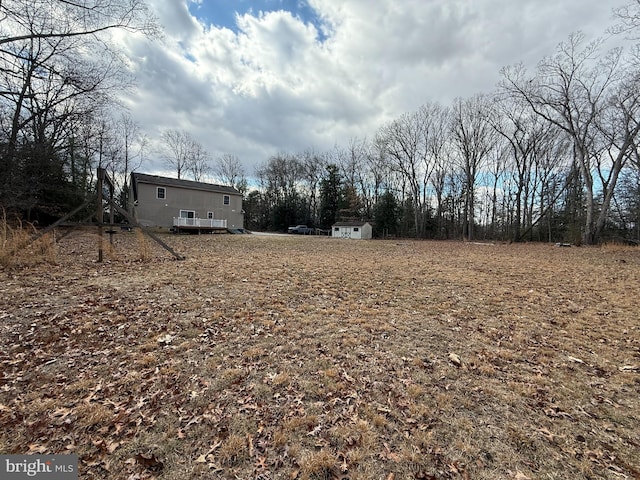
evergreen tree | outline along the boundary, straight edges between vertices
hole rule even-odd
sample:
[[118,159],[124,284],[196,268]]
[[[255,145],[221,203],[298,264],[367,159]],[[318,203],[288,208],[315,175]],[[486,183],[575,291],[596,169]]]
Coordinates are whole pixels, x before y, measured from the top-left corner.
[[327,168],[326,176],[320,181],[320,210],[319,219],[321,227],[326,229],[331,227],[338,219],[340,210],[344,204],[342,192],[342,179],[338,169],[338,165],[330,164]]
[[362,216],[363,204],[362,200],[355,187],[347,185],[342,188],[340,197],[344,201],[339,213],[339,220],[359,220]]
[[414,205],[415,205],[413,198],[410,196],[404,200],[400,206],[399,225],[399,234],[404,237],[417,237],[417,231],[415,218],[416,218]]
[[375,223],[376,235],[380,236],[393,235],[397,235],[398,231],[398,203],[395,197],[388,189],[380,198],[375,208]]

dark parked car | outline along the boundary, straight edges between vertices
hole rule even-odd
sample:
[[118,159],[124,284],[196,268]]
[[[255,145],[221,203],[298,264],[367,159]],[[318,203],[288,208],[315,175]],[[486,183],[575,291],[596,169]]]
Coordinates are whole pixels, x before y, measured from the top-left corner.
[[311,234],[313,233],[313,229],[304,225],[296,225],[298,226],[288,228],[288,233],[291,234]]

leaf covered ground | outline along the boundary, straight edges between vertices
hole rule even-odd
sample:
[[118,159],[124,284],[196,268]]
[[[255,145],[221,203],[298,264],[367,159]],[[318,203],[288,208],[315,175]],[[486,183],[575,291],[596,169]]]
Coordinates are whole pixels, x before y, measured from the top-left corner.
[[558,248],[551,245],[394,241],[348,241],[314,237],[204,235],[163,237],[187,260],[176,261],[164,251],[128,233],[117,234],[102,263],[96,263],[97,237],[91,232],[77,232],[59,241],[55,262],[0,269],[0,453],[76,453],[80,459],[80,478],[115,479],[534,479],[640,478],[640,249],[616,247]]

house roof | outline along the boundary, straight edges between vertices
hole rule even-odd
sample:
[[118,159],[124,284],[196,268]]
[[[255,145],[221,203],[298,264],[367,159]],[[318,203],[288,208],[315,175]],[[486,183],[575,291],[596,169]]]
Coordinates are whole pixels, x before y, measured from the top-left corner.
[[194,181],[181,179],[172,178],[133,172],[132,174],[132,182],[135,188],[138,183],[143,183],[161,186],[174,187],[196,190],[201,190],[234,195],[242,195],[239,191],[233,187]]
[[334,227],[360,227],[365,225],[366,224],[370,224],[370,222],[364,221],[345,221],[341,222],[337,222],[332,225]]

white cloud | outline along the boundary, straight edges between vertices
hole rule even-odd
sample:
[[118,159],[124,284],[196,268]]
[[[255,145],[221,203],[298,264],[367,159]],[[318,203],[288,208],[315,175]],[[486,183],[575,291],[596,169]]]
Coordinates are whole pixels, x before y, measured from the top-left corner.
[[[226,152],[239,156],[252,173],[253,167],[279,151],[298,152],[310,147],[327,151],[337,144],[345,144],[351,136],[372,136],[380,125],[430,100],[449,104],[453,98],[491,90],[499,77],[499,68],[522,60],[532,66],[572,32],[581,28],[591,38],[603,33],[610,22],[611,6],[600,0],[386,0],[312,0],[308,2],[322,20],[325,41],[313,25],[285,11],[247,13],[237,17],[237,31],[204,25],[188,13],[187,0],[156,0],[153,5],[167,32],[163,44],[129,37],[125,44],[137,78],[137,90],[125,100],[152,140],[165,128],[188,129],[215,157]],[[147,170],[159,169],[159,164],[148,164]]]

